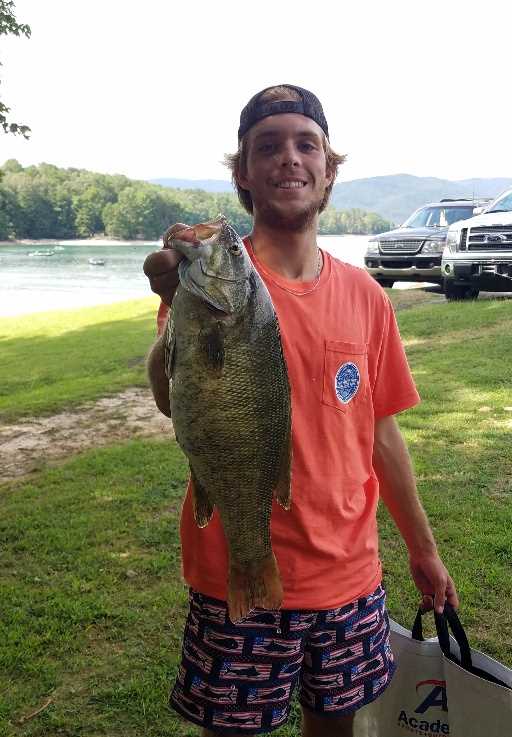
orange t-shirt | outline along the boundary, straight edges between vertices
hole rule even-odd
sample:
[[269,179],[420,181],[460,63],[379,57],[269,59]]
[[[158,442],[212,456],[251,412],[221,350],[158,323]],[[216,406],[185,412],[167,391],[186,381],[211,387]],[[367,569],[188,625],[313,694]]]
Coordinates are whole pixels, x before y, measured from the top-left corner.
[[[343,605],[373,591],[381,580],[376,517],[378,482],[372,467],[374,419],[396,413],[415,405],[419,399],[405,356],[391,304],[381,287],[363,270],[344,263],[323,252],[324,266],[317,286],[307,294],[296,296],[286,290],[309,292],[315,284],[287,281],[257,261],[248,242],[246,246],[255,266],[269,289],[279,321],[291,387],[293,455],[291,509],[287,512],[274,502],[271,520],[272,544],[278,563],[284,588],[283,609],[328,609]],[[189,487],[182,511],[181,532],[183,571],[187,584],[206,595],[226,601],[227,546],[217,510],[207,527],[200,529],[194,520]]]
[[167,321],[169,312],[169,308],[166,303],[161,300],[157,314],[157,336],[161,336],[163,334]]

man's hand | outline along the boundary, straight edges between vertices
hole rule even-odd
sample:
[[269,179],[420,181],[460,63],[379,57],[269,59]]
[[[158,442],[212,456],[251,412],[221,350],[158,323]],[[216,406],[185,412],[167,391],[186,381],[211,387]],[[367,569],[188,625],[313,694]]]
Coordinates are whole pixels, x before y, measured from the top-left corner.
[[182,223],[176,223],[167,230],[163,237],[163,248],[148,255],[144,262],[143,269],[145,274],[149,279],[151,290],[160,296],[164,303],[170,306],[179,282],[178,273],[178,265],[184,256],[170,247],[169,241],[179,234],[181,239],[186,240],[196,238],[193,229]]
[[454,583],[437,552],[427,555],[416,555],[410,554],[409,560],[411,573],[417,588],[423,594],[422,605],[423,611],[428,611],[434,608],[436,612],[442,613],[446,601],[457,609],[459,605],[459,601]]

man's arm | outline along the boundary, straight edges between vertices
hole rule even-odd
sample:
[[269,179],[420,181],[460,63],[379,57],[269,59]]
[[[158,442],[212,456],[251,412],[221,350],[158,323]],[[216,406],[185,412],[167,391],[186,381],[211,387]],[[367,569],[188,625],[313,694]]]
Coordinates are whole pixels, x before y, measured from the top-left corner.
[[151,348],[146,361],[147,372],[150,385],[156,405],[161,412],[168,417],[171,417],[169,394],[169,382],[165,372],[165,358],[164,339],[161,335]]
[[168,312],[165,307],[169,308],[179,283],[178,264],[184,256],[169,247],[169,241],[178,233],[187,240],[191,237],[187,230],[193,233],[193,229],[182,223],[176,223],[167,230],[163,237],[164,246],[161,250],[149,254],[144,263],[143,268],[145,274],[149,280],[152,291],[159,295],[161,300],[157,318],[158,338],[150,350],[146,362],[147,373],[155,402],[159,410],[167,417],[171,417],[169,394],[169,382],[165,372],[165,359],[164,340],[162,336]]
[[456,588],[439,555],[434,537],[424,510],[418,497],[413,469],[406,445],[394,416],[382,417],[376,421],[373,463],[379,481],[380,495],[396,524],[408,548],[411,572],[416,585],[424,597],[423,603],[425,608],[430,608],[430,597],[433,597],[436,611],[442,612],[446,600],[456,608],[459,604]]

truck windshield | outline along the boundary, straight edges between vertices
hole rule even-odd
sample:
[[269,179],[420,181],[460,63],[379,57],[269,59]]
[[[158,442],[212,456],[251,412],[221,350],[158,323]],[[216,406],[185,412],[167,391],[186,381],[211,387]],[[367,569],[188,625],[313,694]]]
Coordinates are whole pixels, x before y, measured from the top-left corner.
[[504,195],[501,199],[497,199],[492,205],[492,209],[485,212],[507,212],[512,211],[512,190]]
[[428,227],[446,227],[459,220],[463,220],[472,216],[473,212],[473,206],[463,207],[450,207],[434,206],[420,209],[413,214],[402,226],[407,228]]

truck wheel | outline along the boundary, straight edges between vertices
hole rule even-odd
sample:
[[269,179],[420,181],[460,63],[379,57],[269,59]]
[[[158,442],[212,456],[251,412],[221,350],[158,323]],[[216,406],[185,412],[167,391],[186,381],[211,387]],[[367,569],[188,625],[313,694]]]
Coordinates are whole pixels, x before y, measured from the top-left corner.
[[392,288],[394,284],[394,279],[378,278],[375,280],[384,288]]
[[479,290],[471,285],[455,285],[449,281],[445,280],[444,285],[444,293],[447,300],[452,301],[456,301],[474,299],[478,298]]

